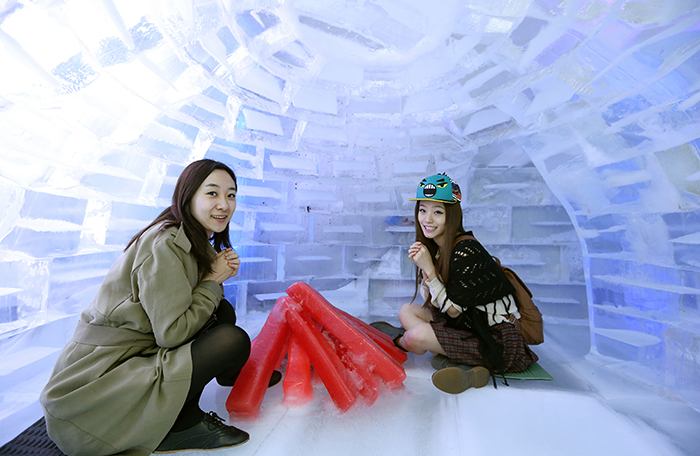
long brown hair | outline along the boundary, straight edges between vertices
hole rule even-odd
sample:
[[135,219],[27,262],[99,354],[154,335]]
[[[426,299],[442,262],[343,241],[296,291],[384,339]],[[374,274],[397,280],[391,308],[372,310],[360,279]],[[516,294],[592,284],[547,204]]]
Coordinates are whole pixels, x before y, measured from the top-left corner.
[[[449,279],[449,267],[452,247],[456,238],[465,232],[462,221],[463,217],[463,213],[460,203],[443,203],[445,210],[445,225],[444,236],[446,241],[446,245],[450,248],[450,252],[442,252],[439,258],[435,259],[439,248],[437,244],[433,239],[426,238],[419,223],[418,215],[421,201],[416,201],[414,212],[416,239],[428,248],[436,268],[436,274],[445,285]],[[422,274],[416,265],[415,270],[416,277],[415,280],[415,289],[412,301],[416,298],[420,286],[422,282]],[[430,297],[426,301],[428,304]]]
[[215,170],[222,170],[230,174],[237,189],[237,183],[235,174],[226,164],[208,159],[202,159],[192,163],[185,168],[179,177],[173,193],[171,206],[166,209],[152,222],[145,228],[135,235],[126,246],[125,251],[133,244],[148,230],[155,225],[164,222],[160,232],[172,226],[182,226],[188,239],[192,245],[192,254],[197,262],[199,271],[205,274],[212,272],[212,258],[209,248],[209,243],[213,244],[215,251],[219,252],[224,248],[230,248],[229,225],[220,233],[213,233],[212,238],[207,238],[205,229],[192,214],[190,208],[190,203],[197,190],[208,176]]

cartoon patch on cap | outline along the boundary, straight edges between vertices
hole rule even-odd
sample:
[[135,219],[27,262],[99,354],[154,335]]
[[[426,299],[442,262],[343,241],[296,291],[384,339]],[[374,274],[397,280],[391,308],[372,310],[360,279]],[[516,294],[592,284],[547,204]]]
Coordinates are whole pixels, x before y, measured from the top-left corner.
[[457,203],[461,202],[461,192],[459,186],[455,183],[445,174],[437,174],[423,179],[420,183],[417,190],[416,197],[408,200],[413,201],[418,201],[422,200],[429,201],[438,201],[446,203]]

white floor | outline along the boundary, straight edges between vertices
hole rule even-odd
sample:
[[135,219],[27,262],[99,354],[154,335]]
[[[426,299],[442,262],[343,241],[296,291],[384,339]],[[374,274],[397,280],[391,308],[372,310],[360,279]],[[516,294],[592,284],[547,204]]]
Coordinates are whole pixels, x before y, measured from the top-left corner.
[[[535,348],[542,366],[554,377],[554,381],[533,381],[511,380],[509,386],[501,385],[469,390],[459,395],[448,395],[434,388],[431,381],[430,355],[419,356],[411,355],[405,365],[407,377],[402,388],[391,390],[383,387],[375,404],[368,406],[358,403],[346,413],[338,413],[321,382],[316,383],[316,400],[303,407],[291,410],[282,405],[283,391],[281,383],[268,390],[262,405],[260,419],[248,422],[235,420],[230,423],[249,432],[252,439],[241,447],[215,452],[220,455],[323,456],[462,455],[477,456],[522,455],[669,456],[700,455],[700,414],[681,401],[661,395],[655,389],[619,376],[589,355],[580,353],[574,356],[556,343],[556,337],[549,337],[546,343]],[[205,411],[213,410],[228,421],[225,403],[231,388],[220,387],[213,382],[205,389],[201,404]],[[41,415],[40,407],[36,404],[26,408],[26,423],[19,422],[16,430],[2,429],[0,434],[9,434],[0,444],[10,440]],[[41,372],[21,393],[37,397],[49,372]],[[265,315],[239,322],[252,337],[258,334]],[[189,452],[182,455],[214,454],[210,452]]]
[[[695,453],[687,448],[697,448],[698,414],[686,411],[685,407],[655,395],[639,385],[612,378],[605,368],[584,359],[574,362],[564,360],[546,345],[536,349],[541,358],[540,364],[554,376],[554,381],[510,381],[510,385],[469,390],[459,395],[445,394],[434,388],[430,379],[434,371],[430,365],[431,356],[411,356],[405,365],[407,377],[403,387],[396,390],[382,389],[376,403],[371,406],[357,404],[343,415],[335,409],[322,384],[316,384],[316,401],[301,408],[288,409],[282,405],[283,391],[281,384],[268,390],[262,405],[260,419],[248,422],[235,420],[230,423],[249,432],[252,440],[240,447],[220,451],[221,455],[380,456],[403,455],[538,455],[564,455],[669,456]],[[203,395],[202,407],[228,418],[225,405],[230,389],[210,384]],[[671,430],[671,437],[663,433],[664,426]],[[679,410],[687,414],[685,420]]]

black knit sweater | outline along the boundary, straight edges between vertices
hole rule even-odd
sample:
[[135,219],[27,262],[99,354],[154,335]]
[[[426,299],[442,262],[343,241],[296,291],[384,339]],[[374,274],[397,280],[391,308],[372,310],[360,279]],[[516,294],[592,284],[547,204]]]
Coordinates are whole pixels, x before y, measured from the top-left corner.
[[513,293],[514,289],[488,251],[476,239],[464,239],[457,243],[452,252],[449,269],[449,278],[446,288],[447,297],[453,302],[464,308],[488,304]]

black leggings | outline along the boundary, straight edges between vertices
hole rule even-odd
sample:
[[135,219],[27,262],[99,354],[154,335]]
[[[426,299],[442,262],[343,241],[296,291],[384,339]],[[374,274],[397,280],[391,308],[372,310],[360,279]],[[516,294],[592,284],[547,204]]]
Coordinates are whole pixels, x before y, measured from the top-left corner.
[[221,386],[233,386],[241,370],[249,358],[251,343],[248,334],[242,329],[236,325],[236,315],[232,306],[227,300],[222,300],[215,314],[219,323],[192,341],[191,352],[193,367],[190,388],[184,405],[170,432],[178,432],[189,428],[200,422],[204,415],[199,406],[199,401],[204,388],[214,377]]

